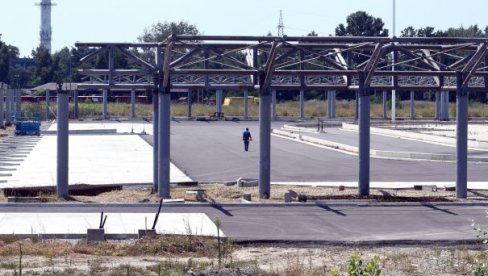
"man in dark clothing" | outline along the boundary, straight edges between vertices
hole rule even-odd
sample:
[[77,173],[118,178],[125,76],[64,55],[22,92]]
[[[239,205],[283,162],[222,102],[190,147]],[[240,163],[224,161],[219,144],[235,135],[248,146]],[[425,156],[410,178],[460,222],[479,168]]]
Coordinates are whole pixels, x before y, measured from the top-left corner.
[[252,137],[250,132],[248,128],[247,127],[243,134],[243,138],[245,151],[248,151],[249,145],[249,141],[252,141]]

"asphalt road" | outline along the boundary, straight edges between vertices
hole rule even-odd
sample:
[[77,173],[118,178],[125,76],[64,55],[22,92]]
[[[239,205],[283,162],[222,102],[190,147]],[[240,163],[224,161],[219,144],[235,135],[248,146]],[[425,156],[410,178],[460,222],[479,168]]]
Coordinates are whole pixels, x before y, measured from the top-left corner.
[[[476,241],[476,232],[471,227],[472,220],[483,225],[484,230],[488,227],[485,215],[486,206],[474,206],[455,204],[427,204],[397,205],[393,204],[381,205],[356,204],[352,203],[327,205],[301,204],[278,207],[274,206],[227,205],[217,206],[202,205],[186,206],[164,206],[161,212],[178,213],[206,213],[210,219],[220,218],[222,222],[222,229],[227,236],[239,242],[321,242],[325,244],[347,244],[354,243],[363,244],[392,243],[396,244],[421,243],[463,243],[469,241]],[[66,207],[62,204],[18,204],[14,205],[0,204],[0,212],[156,212],[157,204],[114,205],[106,205],[95,204]]]
[[[233,181],[240,177],[257,179],[259,172],[259,126],[257,122],[171,122],[171,156],[174,163],[194,180],[205,183],[210,182]],[[358,157],[328,149],[305,144],[279,137],[272,136],[271,143],[271,181],[322,181],[326,182],[337,181],[358,181]],[[408,161],[377,159],[371,159],[371,181],[456,181],[456,164],[452,162]],[[487,181],[488,164],[470,164],[468,168],[468,181]],[[254,139],[251,143],[249,152],[245,152],[243,148],[242,135],[245,127],[249,127]],[[272,126],[278,128],[281,124],[276,123]]]

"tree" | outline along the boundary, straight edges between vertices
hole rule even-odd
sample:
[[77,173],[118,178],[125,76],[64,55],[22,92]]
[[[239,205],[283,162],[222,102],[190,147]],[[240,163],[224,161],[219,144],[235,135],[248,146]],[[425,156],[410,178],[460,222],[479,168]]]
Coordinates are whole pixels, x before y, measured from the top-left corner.
[[33,80],[33,84],[34,86],[43,84],[51,81],[52,77],[52,58],[49,52],[46,48],[39,47],[32,51],[32,55],[34,59],[35,63],[35,69],[34,71],[35,77]]
[[[461,26],[457,28],[450,28],[446,31],[448,37],[467,37],[474,38],[478,37],[479,38],[484,37],[487,35],[477,26],[479,25],[472,25],[466,28],[462,26]],[[485,27],[485,32],[488,27],[488,25],[486,29]]]
[[424,28],[415,29],[414,27],[410,26],[401,31],[401,37],[445,37],[448,35],[447,32],[439,30],[435,31],[435,28],[433,27],[428,26]]
[[310,37],[315,37],[319,35],[313,30],[311,32],[306,35]]
[[349,15],[346,20],[348,26],[344,26],[344,24],[339,24],[337,28],[336,26],[335,33],[336,36],[363,36],[376,37],[374,36],[387,37],[388,35],[388,29],[384,29],[384,23],[381,18],[376,18],[363,11],[358,11]]
[[5,42],[1,41],[1,33],[0,35],[0,82],[2,82],[9,83],[9,79],[10,63],[11,59],[17,58],[19,54],[19,52],[18,48],[11,45],[6,44]]
[[190,24],[184,21],[176,22],[169,22],[165,21],[164,23],[159,22],[152,25],[150,29],[146,28],[144,31],[142,36],[138,37],[139,42],[161,42],[163,41],[172,34],[183,35],[181,34],[192,35],[198,35],[199,31],[196,25]]

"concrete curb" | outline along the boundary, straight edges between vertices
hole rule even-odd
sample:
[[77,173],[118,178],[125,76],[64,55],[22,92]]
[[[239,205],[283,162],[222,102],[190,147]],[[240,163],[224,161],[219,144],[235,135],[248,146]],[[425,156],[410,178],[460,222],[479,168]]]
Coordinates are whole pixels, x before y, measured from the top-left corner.
[[[429,153],[389,151],[379,150],[370,150],[370,156],[379,158],[396,159],[403,160],[407,159],[414,160],[445,161],[456,161],[456,154],[441,154]],[[354,154],[358,154],[358,148],[353,146],[347,145],[326,140],[302,135],[301,133],[297,134],[292,131],[273,129],[272,133],[278,135],[319,145],[331,148],[348,152]],[[484,157],[468,157],[468,161],[473,162],[488,162],[488,158]],[[344,129],[353,130],[348,127]],[[306,131],[309,133],[313,131]]]

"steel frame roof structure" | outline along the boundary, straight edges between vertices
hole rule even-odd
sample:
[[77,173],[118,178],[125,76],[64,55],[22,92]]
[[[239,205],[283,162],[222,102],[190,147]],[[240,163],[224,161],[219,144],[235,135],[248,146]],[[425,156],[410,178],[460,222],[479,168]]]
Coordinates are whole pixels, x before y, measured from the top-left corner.
[[[89,54],[82,58],[80,73],[86,76],[87,81],[78,85],[78,89],[109,89],[113,90],[148,89],[155,92],[154,113],[154,187],[161,197],[170,197],[169,180],[170,148],[170,93],[174,88],[195,89],[260,89],[260,135],[259,190],[260,197],[267,198],[270,194],[270,141],[270,116],[271,90],[358,90],[359,100],[359,175],[358,186],[360,195],[369,195],[370,147],[370,90],[456,91],[457,99],[456,121],[457,125],[457,164],[456,193],[459,198],[467,198],[467,153],[468,91],[486,92],[488,83],[488,40],[479,38],[392,38],[370,37],[294,37],[246,36],[198,36],[172,35],[165,41],[157,43],[76,43],[77,47],[90,49]],[[94,69],[94,60],[101,55],[108,56],[108,69]],[[123,55],[128,60],[129,68],[115,68],[114,54]],[[63,141],[68,137],[62,137],[57,141]]]

